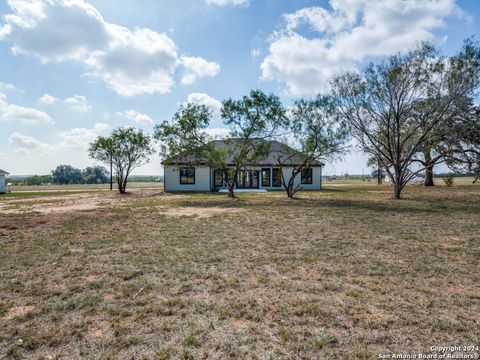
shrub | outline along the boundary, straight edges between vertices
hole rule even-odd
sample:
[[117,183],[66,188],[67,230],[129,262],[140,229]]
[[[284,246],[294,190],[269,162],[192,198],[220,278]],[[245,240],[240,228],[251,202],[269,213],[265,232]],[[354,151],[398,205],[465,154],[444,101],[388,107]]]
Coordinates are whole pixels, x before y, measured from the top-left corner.
[[447,174],[447,175],[443,177],[443,181],[444,181],[447,187],[449,187],[453,186],[454,182],[454,175],[452,174]]

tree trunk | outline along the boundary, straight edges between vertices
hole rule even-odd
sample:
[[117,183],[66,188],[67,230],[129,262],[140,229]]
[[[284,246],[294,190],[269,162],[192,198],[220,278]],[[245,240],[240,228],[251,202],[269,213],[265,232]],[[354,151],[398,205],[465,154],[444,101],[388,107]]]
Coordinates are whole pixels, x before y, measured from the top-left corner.
[[424,184],[426,187],[435,186],[433,178],[433,169],[434,165],[427,165],[426,170],[425,179]]
[[424,186],[428,187],[433,186],[434,186],[433,173],[433,168],[435,164],[432,160],[430,152],[430,150],[426,150],[422,153],[424,154],[426,172],[424,182]]
[[401,199],[401,191],[402,193],[401,184],[399,182],[395,182],[394,187],[394,195],[395,199]]
[[382,169],[380,161],[380,159],[378,159],[377,166],[377,185],[381,185],[382,183]]
[[402,176],[398,167],[395,167],[394,170],[394,178],[392,179],[394,183],[394,198],[397,199],[401,199],[402,187],[403,187]]
[[122,193],[122,180],[120,176],[120,175],[117,174],[117,185],[118,191],[121,195]]
[[294,193],[293,189],[294,183],[292,180],[293,176],[292,177],[289,181],[287,187],[287,194],[288,198],[293,198]]
[[231,181],[227,183],[228,189],[228,196],[233,199],[235,196],[234,191],[237,180],[238,172],[238,170],[236,169],[233,174]]
[[231,198],[235,198],[234,190],[234,186],[229,186],[228,191],[228,196]]

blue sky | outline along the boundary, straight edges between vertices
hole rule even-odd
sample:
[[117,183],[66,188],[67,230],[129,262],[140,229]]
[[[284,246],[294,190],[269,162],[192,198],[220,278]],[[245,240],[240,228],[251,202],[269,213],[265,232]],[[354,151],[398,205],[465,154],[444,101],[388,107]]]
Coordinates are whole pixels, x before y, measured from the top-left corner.
[[[211,107],[215,115],[211,125],[213,134],[220,134],[224,131],[218,115],[219,101],[228,97],[237,98],[256,88],[279,94],[287,106],[295,98],[312,96],[327,89],[330,77],[342,71],[361,67],[365,62],[406,50],[422,40],[434,41],[444,54],[452,54],[460,48],[464,39],[479,32],[480,2],[474,1],[435,0],[430,1],[390,0],[383,1],[351,0],[314,1],[310,0],[89,0],[0,0],[0,167],[14,174],[45,174],[63,162],[82,168],[94,163],[87,155],[88,143],[97,136],[107,134],[115,127],[128,125],[137,126],[150,133],[155,123],[170,119],[179,105],[188,101],[206,104]],[[342,160],[326,166],[326,173],[368,173],[366,162],[360,151],[354,149]],[[136,174],[162,174],[159,158],[153,157],[151,163],[136,170]]]

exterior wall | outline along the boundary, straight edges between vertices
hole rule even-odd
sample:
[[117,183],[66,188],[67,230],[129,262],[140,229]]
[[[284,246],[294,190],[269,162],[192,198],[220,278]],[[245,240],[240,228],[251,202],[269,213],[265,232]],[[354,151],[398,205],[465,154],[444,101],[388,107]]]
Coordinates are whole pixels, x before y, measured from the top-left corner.
[[[301,174],[299,174],[295,177],[295,180],[294,180],[294,187],[296,187],[301,184],[303,188],[303,190],[321,190],[321,167],[312,167],[312,184],[301,184]],[[290,178],[292,173],[292,167],[285,167],[285,168],[283,168],[283,175],[286,181],[288,181]],[[284,189],[282,185],[281,189]]]
[[210,185],[211,179],[210,180],[211,173],[209,167],[195,167],[195,184],[180,184],[180,175],[179,166],[164,166],[164,188],[166,192],[171,191],[171,192],[178,191],[210,191],[211,189]]
[[0,174],[0,193],[5,193],[6,189],[6,178],[4,174]]
[[[215,188],[214,183],[214,172],[208,167],[203,166],[195,168],[195,184],[180,184],[180,177],[179,166],[164,166],[164,188],[166,192],[185,191],[210,191]],[[302,184],[303,190],[321,190],[322,186],[321,182],[322,172],[322,167],[312,167],[312,174],[313,178],[312,184]],[[268,167],[248,167],[249,170],[259,170],[259,185],[258,189],[273,190],[284,190],[283,186],[276,187],[268,186],[262,186],[261,170]],[[289,179],[292,171],[292,167],[283,167],[283,175],[285,179]],[[301,182],[301,174],[298,174],[295,179],[294,186],[298,186]],[[216,188],[219,189],[225,189],[225,187]]]
[[[304,190],[321,190],[322,186],[321,182],[322,172],[322,167],[312,167],[312,184],[302,184]],[[262,186],[261,170],[264,168],[269,168],[271,169],[276,167],[259,167],[253,166],[248,168],[250,170],[258,170],[260,174],[259,179],[259,185],[258,189],[273,190],[285,190],[282,184],[280,187]],[[287,182],[290,177],[292,172],[293,167],[283,167],[283,175]],[[298,186],[301,182],[301,174],[298,174],[295,179],[294,186]],[[214,179],[213,172],[212,170],[211,185],[211,189],[215,188],[214,183]],[[219,189],[225,189],[225,187],[216,188]],[[272,177],[269,182],[272,183]],[[270,175],[272,172],[270,169]]]

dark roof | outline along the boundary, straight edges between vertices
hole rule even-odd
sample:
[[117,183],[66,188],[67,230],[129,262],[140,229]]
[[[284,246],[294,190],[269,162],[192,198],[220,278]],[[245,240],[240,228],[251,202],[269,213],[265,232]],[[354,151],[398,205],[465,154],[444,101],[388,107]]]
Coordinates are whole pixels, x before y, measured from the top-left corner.
[[0,170],[0,174],[4,174],[8,175],[9,173],[8,172],[1,169]]
[[[296,150],[293,149],[287,145],[275,140],[270,141],[259,139],[257,141],[268,142],[270,145],[270,150],[267,156],[251,165],[260,166],[273,166],[278,165],[278,159],[283,157],[284,158],[289,157],[284,163],[285,166],[302,164],[302,159]],[[241,140],[237,139],[229,139],[225,140],[215,140],[213,145],[217,148],[228,146],[233,150],[228,152],[228,156],[226,160],[227,165],[233,165],[233,160],[236,154],[235,149],[235,145]],[[205,159],[198,159],[193,155],[187,155],[174,156],[169,159],[169,163],[177,165],[194,164],[199,164],[197,165],[205,164]],[[313,161],[311,166],[324,166],[324,163],[317,161]]]

